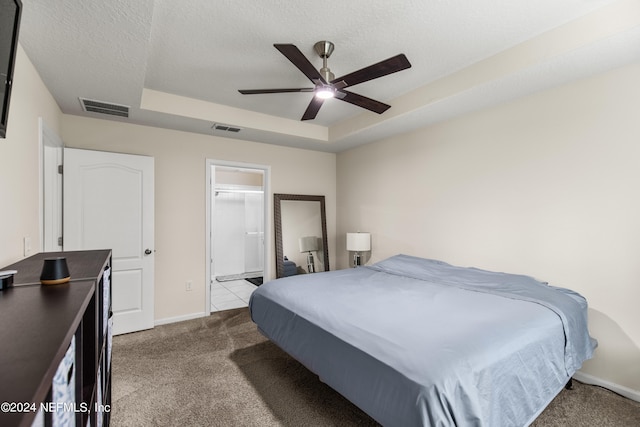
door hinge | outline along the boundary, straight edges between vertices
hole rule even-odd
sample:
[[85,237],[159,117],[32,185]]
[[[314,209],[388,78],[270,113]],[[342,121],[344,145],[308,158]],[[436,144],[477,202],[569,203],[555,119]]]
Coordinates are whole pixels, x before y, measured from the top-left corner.
[[63,246],[63,237],[59,237],[57,240],[58,246]]
[[58,165],[58,172],[59,174],[63,174],[63,165]]

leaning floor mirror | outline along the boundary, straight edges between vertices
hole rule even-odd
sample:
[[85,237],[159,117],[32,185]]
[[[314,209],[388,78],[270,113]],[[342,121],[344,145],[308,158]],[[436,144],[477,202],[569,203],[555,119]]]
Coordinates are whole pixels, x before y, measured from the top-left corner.
[[299,274],[329,271],[329,263],[327,237],[325,205],[325,197],[321,196],[286,194],[274,194],[274,212],[276,256],[276,277],[279,278]]

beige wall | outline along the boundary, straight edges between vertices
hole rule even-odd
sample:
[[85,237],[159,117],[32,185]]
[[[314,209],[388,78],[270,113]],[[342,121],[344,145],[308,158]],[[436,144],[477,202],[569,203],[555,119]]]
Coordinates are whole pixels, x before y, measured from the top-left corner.
[[372,232],[371,263],[399,252],[438,259],[455,264],[530,275],[582,293],[590,302],[590,332],[601,342],[594,359],[586,363],[582,372],[616,384],[640,399],[640,228],[640,63],[495,107],[337,155],[338,196],[337,228],[338,265],[345,268],[349,260],[344,249],[346,232],[358,230]]
[[61,112],[30,61],[21,47],[19,47],[16,60],[6,139],[0,139],[0,268],[23,258],[23,237],[31,237],[32,254],[40,251],[40,204],[39,127],[38,120],[40,116],[53,131],[58,131]]
[[215,185],[240,185],[258,187],[263,187],[263,174],[261,170],[260,173],[228,170],[222,170],[218,167],[215,172]]
[[[210,159],[267,165],[271,167],[271,193],[325,195],[326,203],[331,263],[335,261],[335,201],[336,189],[335,154],[324,153],[176,131],[65,115],[63,119],[62,139],[68,147],[90,149],[153,156],[155,161],[155,318],[160,321],[203,313],[205,304],[206,180],[206,159]],[[266,244],[272,255],[270,262],[273,277],[275,273],[273,231],[273,219],[269,217],[270,239]],[[185,292],[185,283],[188,279],[193,281],[193,291]],[[268,195],[271,206],[273,197]]]

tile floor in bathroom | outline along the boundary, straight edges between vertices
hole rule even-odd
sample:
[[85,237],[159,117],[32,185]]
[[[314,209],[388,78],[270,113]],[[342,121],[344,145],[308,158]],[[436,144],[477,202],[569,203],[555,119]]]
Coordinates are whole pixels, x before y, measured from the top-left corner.
[[220,282],[214,279],[211,286],[211,312],[244,307],[248,307],[248,303],[251,293],[258,287],[243,279]]

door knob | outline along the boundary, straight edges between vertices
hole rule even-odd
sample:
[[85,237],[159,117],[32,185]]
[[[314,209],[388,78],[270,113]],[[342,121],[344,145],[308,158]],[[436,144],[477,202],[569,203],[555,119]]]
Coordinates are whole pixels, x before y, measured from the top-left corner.
[[152,250],[148,249],[147,249],[144,251],[145,255],[150,255],[152,252]]

